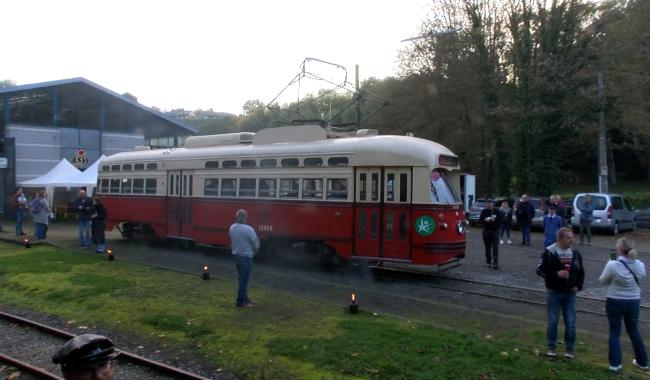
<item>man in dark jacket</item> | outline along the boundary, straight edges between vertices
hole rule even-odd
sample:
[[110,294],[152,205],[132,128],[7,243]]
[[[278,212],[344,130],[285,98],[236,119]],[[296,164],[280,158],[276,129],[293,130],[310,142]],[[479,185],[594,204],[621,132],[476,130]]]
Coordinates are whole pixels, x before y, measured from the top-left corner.
[[86,248],[90,247],[91,241],[91,230],[92,216],[95,212],[93,202],[91,198],[86,196],[86,190],[79,190],[79,197],[74,202],[74,209],[77,214],[79,242],[82,248]]
[[486,206],[481,212],[479,219],[484,224],[483,233],[483,238],[485,249],[486,262],[488,266],[492,266],[494,269],[498,269],[499,230],[501,222],[502,216],[501,212],[494,207],[493,199],[488,199],[486,202]]
[[517,221],[520,226],[522,230],[522,241],[521,245],[526,245],[530,246],[530,230],[532,222],[535,212],[533,205],[529,202],[527,194],[523,194],[517,207],[516,212],[517,217]]
[[576,335],[576,293],[583,288],[585,274],[580,253],[576,250],[572,249],[573,233],[571,229],[562,226],[557,232],[557,242],[546,248],[540,258],[536,271],[538,275],[544,278],[547,291],[547,313],[548,317],[547,332],[548,357],[556,357],[557,328],[560,310],[562,311],[565,327],[565,341],[566,347],[565,358],[573,359]]

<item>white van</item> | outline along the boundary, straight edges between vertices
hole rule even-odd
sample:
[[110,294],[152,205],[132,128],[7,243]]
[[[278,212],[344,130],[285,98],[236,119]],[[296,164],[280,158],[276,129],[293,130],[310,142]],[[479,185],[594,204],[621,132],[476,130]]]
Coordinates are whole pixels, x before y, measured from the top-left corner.
[[594,207],[592,229],[605,229],[616,235],[622,230],[632,230],[636,229],[637,220],[636,219],[636,214],[627,201],[622,195],[618,194],[592,193],[578,193],[574,199],[573,204],[573,208],[572,227],[579,228],[580,222],[580,212],[579,208],[583,206],[585,194],[589,194]]

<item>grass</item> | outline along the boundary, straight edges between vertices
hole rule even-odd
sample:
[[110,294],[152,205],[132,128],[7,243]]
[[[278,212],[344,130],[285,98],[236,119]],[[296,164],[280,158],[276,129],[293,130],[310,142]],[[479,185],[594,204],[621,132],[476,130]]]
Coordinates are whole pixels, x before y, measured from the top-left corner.
[[118,261],[109,262],[100,257],[66,251],[39,244],[30,250],[0,242],[0,305],[20,307],[74,321],[80,325],[100,325],[144,339],[154,339],[161,349],[191,350],[202,355],[209,361],[242,378],[259,379],[349,379],[354,378],[397,379],[611,379],[603,368],[583,359],[571,362],[562,360],[550,361],[535,353],[531,342],[543,342],[543,330],[539,325],[526,329],[513,327],[496,336],[483,335],[484,327],[494,322],[480,321],[469,312],[465,319],[443,324],[447,315],[436,315],[426,322],[417,322],[376,315],[366,310],[355,316],[345,313],[342,307],[297,297],[283,292],[254,288],[251,293],[259,303],[257,307],[240,310],[233,306],[234,283],[220,280],[201,281],[198,275],[181,274]]

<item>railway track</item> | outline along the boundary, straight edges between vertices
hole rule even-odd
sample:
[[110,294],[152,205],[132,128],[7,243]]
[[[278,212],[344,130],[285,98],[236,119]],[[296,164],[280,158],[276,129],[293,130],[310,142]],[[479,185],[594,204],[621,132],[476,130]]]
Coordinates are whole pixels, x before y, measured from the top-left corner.
[[[405,269],[380,266],[372,266],[376,273],[377,278],[384,280],[398,279],[404,281],[417,282],[427,287],[443,290],[508,301],[546,307],[545,290],[520,286],[495,283],[424,272]],[[599,316],[606,317],[605,308],[605,299],[596,297],[577,295],[577,312]],[[641,314],[639,322],[650,325],[650,306],[641,304]],[[477,287],[450,286],[432,282],[441,280],[452,281],[481,286]],[[502,289],[502,291],[492,291],[488,288],[497,289]],[[401,275],[409,275],[405,280]],[[645,319],[642,317],[647,314]]]
[[[13,349],[9,347],[2,347],[0,354],[0,362],[28,373],[31,378],[40,379],[61,379],[58,368],[49,360],[52,354],[68,340],[75,335],[53,327],[2,311],[0,311],[0,319],[4,333],[8,335],[8,329],[15,329],[13,336],[17,336],[21,338],[12,341]],[[113,360],[113,366],[116,378],[208,380],[208,378],[174,367],[116,348],[119,355]],[[31,347],[35,349],[21,349],[21,347]],[[10,349],[12,352],[3,352]]]

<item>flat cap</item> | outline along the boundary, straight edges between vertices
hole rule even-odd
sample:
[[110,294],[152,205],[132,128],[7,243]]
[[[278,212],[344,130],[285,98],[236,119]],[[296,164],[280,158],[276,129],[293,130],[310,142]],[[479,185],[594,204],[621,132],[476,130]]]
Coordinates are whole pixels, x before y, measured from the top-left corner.
[[108,338],[100,335],[90,334],[84,334],[75,337],[67,342],[56,352],[52,358],[53,362],[60,365],[64,368],[80,369],[94,367],[103,364],[117,356],[114,352],[114,347],[112,341]]

